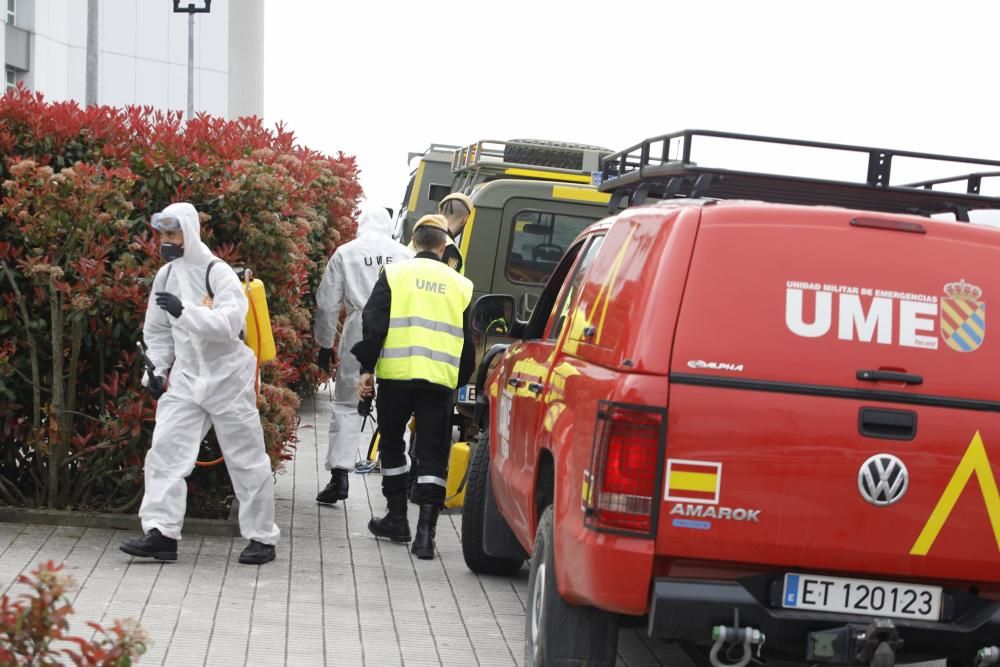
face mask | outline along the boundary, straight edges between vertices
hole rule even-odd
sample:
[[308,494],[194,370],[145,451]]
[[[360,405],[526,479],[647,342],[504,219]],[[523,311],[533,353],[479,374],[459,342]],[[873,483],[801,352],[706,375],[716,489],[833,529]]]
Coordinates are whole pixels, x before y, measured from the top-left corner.
[[160,243],[160,255],[165,261],[170,262],[183,256],[183,245],[179,245],[170,243]]

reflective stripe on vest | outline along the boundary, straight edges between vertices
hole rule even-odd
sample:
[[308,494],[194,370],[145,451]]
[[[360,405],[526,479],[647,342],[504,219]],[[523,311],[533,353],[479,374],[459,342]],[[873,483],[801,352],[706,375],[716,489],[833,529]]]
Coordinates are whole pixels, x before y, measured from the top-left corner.
[[471,300],[473,287],[471,282],[439,261],[426,258],[416,258],[386,266],[385,273],[391,294],[389,327],[376,368],[377,378],[392,380],[423,380],[453,389],[457,386],[459,368],[464,341],[463,315]]

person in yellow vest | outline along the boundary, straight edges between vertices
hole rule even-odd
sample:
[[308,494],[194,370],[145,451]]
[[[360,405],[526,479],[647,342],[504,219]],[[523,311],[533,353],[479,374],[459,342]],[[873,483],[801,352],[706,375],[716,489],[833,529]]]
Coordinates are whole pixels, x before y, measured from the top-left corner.
[[[442,261],[448,238],[448,223],[442,215],[425,215],[415,225],[412,238],[416,257],[386,266],[376,283],[362,313],[363,338],[350,349],[360,364],[361,374],[356,388],[359,399],[366,400],[375,395],[380,441],[383,494],[388,502],[386,515],[370,521],[368,528],[376,536],[400,542],[412,541],[407,515],[407,492],[409,467],[404,449],[404,429],[411,416],[415,416],[417,469],[414,499],[421,508],[411,551],[421,559],[434,558],[436,522],[445,497],[453,392],[468,381],[475,366],[475,349],[467,318],[474,285]],[[378,377],[377,395],[374,376]]]

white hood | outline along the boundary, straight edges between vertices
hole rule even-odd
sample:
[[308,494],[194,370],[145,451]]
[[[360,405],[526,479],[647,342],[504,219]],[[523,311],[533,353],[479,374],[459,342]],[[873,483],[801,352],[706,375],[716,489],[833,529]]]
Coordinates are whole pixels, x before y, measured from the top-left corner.
[[163,210],[163,214],[174,215],[180,223],[184,238],[184,256],[179,260],[194,266],[207,265],[213,258],[211,251],[200,239],[200,221],[197,211],[191,203],[181,202],[170,205]]
[[369,202],[363,202],[360,206],[360,210],[357,223],[358,224],[357,233],[358,236],[371,234],[377,234],[391,237],[393,229],[393,224],[388,212],[384,207],[374,205]]

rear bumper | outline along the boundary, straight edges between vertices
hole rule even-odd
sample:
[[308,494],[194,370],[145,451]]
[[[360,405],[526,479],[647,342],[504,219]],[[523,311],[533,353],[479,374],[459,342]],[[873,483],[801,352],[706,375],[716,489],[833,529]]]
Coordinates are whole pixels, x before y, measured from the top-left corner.
[[[781,609],[774,602],[775,583],[781,580],[780,575],[762,575],[737,581],[660,579],[654,581],[649,618],[649,632],[651,636],[664,639],[693,641],[703,645],[711,644],[711,630],[714,625],[734,625],[734,612],[739,611],[739,624],[761,630],[766,636],[765,657],[806,660],[810,632],[829,630],[849,624],[866,625],[872,621],[871,617],[842,615]],[[898,654],[899,659],[928,660],[955,657],[971,659],[980,647],[1000,645],[1000,603],[959,592],[947,593],[946,615],[950,620],[935,622],[891,619],[904,643]]]

